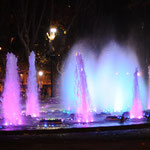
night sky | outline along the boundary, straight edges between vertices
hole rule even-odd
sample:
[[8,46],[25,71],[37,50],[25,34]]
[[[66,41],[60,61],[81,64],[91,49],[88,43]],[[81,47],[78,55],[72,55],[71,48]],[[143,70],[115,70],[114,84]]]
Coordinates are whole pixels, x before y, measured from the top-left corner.
[[[85,39],[89,41],[92,46],[98,49],[111,39],[115,39],[117,41],[122,44],[126,44],[130,39],[137,49],[137,55],[142,56],[142,60],[148,64],[150,63],[150,51],[149,53],[150,46],[149,42],[150,38],[150,21],[149,17],[150,5],[150,0],[37,0],[20,0],[1,0],[0,9],[0,32],[1,30],[0,39],[0,46],[4,49],[0,53],[2,55],[6,55],[7,52],[10,51],[14,53],[20,57],[24,61],[25,61],[24,57],[27,55],[25,46],[22,41],[19,35],[18,30],[23,36],[23,37],[27,43],[29,51],[38,49],[38,52],[43,56],[45,52],[48,55],[53,54],[52,49],[46,39],[46,31],[47,33],[51,25],[55,25],[58,27],[59,31],[57,38],[53,42],[57,54],[59,53],[63,54],[68,53],[69,49],[76,41]],[[66,35],[63,34],[63,31],[67,31]],[[28,28],[25,31],[25,25]],[[39,22],[41,16],[41,22]]]

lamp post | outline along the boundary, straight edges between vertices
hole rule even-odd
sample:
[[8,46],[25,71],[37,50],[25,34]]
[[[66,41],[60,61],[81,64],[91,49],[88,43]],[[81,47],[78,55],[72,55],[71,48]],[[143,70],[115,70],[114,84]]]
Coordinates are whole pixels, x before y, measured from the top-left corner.
[[43,76],[43,71],[39,71],[38,74],[39,76]]
[[39,71],[38,73],[39,77],[39,92],[42,86],[41,85],[41,78],[43,75],[44,74],[43,71]]
[[[55,38],[56,37],[57,29],[55,26],[51,26],[49,32],[46,33],[50,43],[51,47],[53,48],[52,42]],[[51,97],[55,96],[54,95],[53,90],[53,71],[54,73],[53,66],[53,60],[55,59],[55,55],[51,55],[50,57],[51,61],[51,75],[50,73],[51,81]]]
[[46,33],[49,40],[49,42],[50,42],[55,39],[56,35],[57,29],[56,27],[51,27],[49,31],[49,32]]

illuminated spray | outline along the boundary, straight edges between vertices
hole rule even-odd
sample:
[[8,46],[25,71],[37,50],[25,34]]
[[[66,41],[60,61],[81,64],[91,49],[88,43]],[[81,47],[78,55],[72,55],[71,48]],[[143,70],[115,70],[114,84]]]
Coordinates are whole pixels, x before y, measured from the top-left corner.
[[[133,50],[128,47],[124,47],[120,45],[113,41],[112,41],[103,48],[101,53],[99,57],[95,57],[95,55],[90,48],[86,45],[82,44],[78,44],[73,47],[72,51],[67,59],[64,64],[64,71],[63,75],[61,79],[61,93],[63,97],[64,104],[63,105],[64,108],[76,114],[79,107],[76,102],[77,97],[74,88],[77,85],[75,81],[76,77],[74,71],[76,68],[76,59],[75,55],[77,49],[82,53],[82,60],[84,63],[84,71],[86,75],[86,79],[88,92],[90,99],[90,104],[87,109],[91,109],[92,112],[111,112],[111,113],[115,112],[119,112],[121,113],[126,111],[130,111],[132,107],[134,95],[134,77],[135,69],[137,66],[140,70],[140,66],[138,60]],[[139,71],[137,75],[138,77],[139,94],[140,96],[142,105],[144,110],[146,107],[146,87],[143,78]]]
[[37,75],[35,65],[35,56],[34,52],[31,52],[30,56],[29,57],[29,71],[27,85],[27,95],[26,110],[26,115],[31,115],[33,117],[38,117],[40,115],[40,111],[39,102],[38,96],[37,81]]
[[3,96],[3,112],[5,121],[5,125],[21,125],[22,123],[20,101],[21,100],[20,95],[20,91],[19,80],[17,64],[17,58],[12,53],[8,53],[7,56],[6,72],[6,76],[5,80]]
[[77,95],[76,99],[77,107],[77,114],[81,114],[81,118],[78,119],[78,122],[89,122],[93,121],[92,115],[90,111],[91,109],[90,99],[87,85],[86,75],[84,67],[83,58],[82,60],[82,55],[80,53],[76,52],[76,61],[75,78],[75,94]]
[[138,79],[138,75],[139,73],[137,67],[136,70],[134,74],[134,92],[133,103],[130,113],[130,118],[138,118],[138,119],[142,118],[143,114],[142,116],[142,108],[141,101],[139,93],[139,88]]

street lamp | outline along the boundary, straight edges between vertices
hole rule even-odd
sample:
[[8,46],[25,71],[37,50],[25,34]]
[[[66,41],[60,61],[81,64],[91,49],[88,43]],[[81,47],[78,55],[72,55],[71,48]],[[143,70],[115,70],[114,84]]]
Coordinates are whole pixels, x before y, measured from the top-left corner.
[[57,31],[57,29],[55,28],[50,28],[50,33],[56,33]]
[[50,27],[50,33],[47,32],[47,36],[50,41],[54,40],[56,35],[57,29],[56,27],[52,27],[51,29]]
[[137,76],[141,77],[139,76],[141,76],[141,72],[137,72]]
[[42,87],[41,78],[43,75],[44,74],[43,71],[39,71],[38,74],[39,78],[37,79],[39,79],[38,84],[39,82],[39,88],[38,89],[40,93]]
[[43,71],[39,71],[38,74],[39,76],[43,76]]

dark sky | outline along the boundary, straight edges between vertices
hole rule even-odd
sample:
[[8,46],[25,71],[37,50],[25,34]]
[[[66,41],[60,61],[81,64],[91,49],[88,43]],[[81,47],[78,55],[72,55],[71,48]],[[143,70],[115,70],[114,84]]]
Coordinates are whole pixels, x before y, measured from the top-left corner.
[[[75,21],[76,25],[76,31],[78,28],[79,33],[83,34],[84,33],[88,33],[88,34],[93,31],[90,30],[95,30],[103,28],[104,23],[105,27],[110,25],[110,26],[114,26],[114,28],[118,28],[118,32],[125,31],[126,28],[129,28],[129,25],[136,23],[141,21],[145,21],[148,16],[148,12],[143,12],[148,10],[150,6],[149,0],[94,0],[47,0],[47,3],[45,13],[43,19],[43,20],[46,26],[50,23],[50,19],[57,21],[59,21],[63,24],[70,23],[68,22],[63,23],[63,21],[68,21],[64,19],[68,18],[69,21],[76,13],[78,13],[77,17]],[[19,10],[21,6],[19,0],[1,0],[0,11],[1,16],[2,20],[1,21],[1,25],[2,27],[6,27],[6,21],[9,25],[10,23],[9,19],[10,15],[14,15],[13,12],[15,12],[19,13]],[[25,2],[28,1],[29,5],[28,3],[29,8],[27,12],[32,13],[32,10],[35,6],[37,9],[37,15],[41,13],[42,6],[45,0],[36,1],[34,0],[30,1],[28,0],[21,0]],[[119,31],[120,28],[121,31]]]
[[[23,48],[22,44],[18,36],[16,24],[20,21],[21,22],[23,12],[24,12],[26,2],[27,4],[27,14],[28,21],[32,19],[33,11],[36,7],[35,15],[36,21],[35,26],[37,26],[38,18],[39,20],[43,7],[43,6],[46,1],[46,6],[40,27],[36,42],[44,41],[44,37],[49,28],[50,24],[57,24],[66,30],[68,29],[67,40],[68,40],[67,44],[70,45],[76,41],[83,38],[88,38],[94,45],[99,46],[112,38],[114,38],[121,43],[125,43],[127,40],[132,39],[139,49],[139,53],[144,55],[146,54],[149,58],[149,50],[150,46],[149,42],[150,38],[150,29],[149,31],[150,23],[149,15],[150,7],[150,0],[46,0],[10,0],[1,0],[0,5],[0,32],[1,30],[0,39],[0,46],[7,47],[7,49],[12,49],[12,45],[10,45],[10,38],[15,37],[13,45],[13,50],[17,52],[18,51]],[[30,36],[33,33],[29,33]]]
[[[148,11],[150,7],[150,2],[147,0],[47,0],[46,11],[45,9],[44,16],[42,21],[42,25],[48,28],[51,20],[57,21],[65,27],[63,28],[67,28],[67,27],[71,21],[70,20],[77,14],[74,21],[71,29],[75,37],[85,36],[95,34],[107,34],[107,31],[112,32],[120,37],[121,34],[126,37],[129,32],[136,26],[140,26],[144,22],[145,24],[149,24],[149,18]],[[1,30],[10,29],[14,25],[16,20],[13,18],[14,13],[20,13],[21,4],[19,0],[1,0],[0,11],[1,19],[0,28]],[[27,0],[21,0],[25,2],[28,1],[28,13],[32,15],[32,11],[35,6],[37,9],[36,14],[38,18],[41,12],[42,6],[45,0],[36,1],[34,0],[31,1]]]

